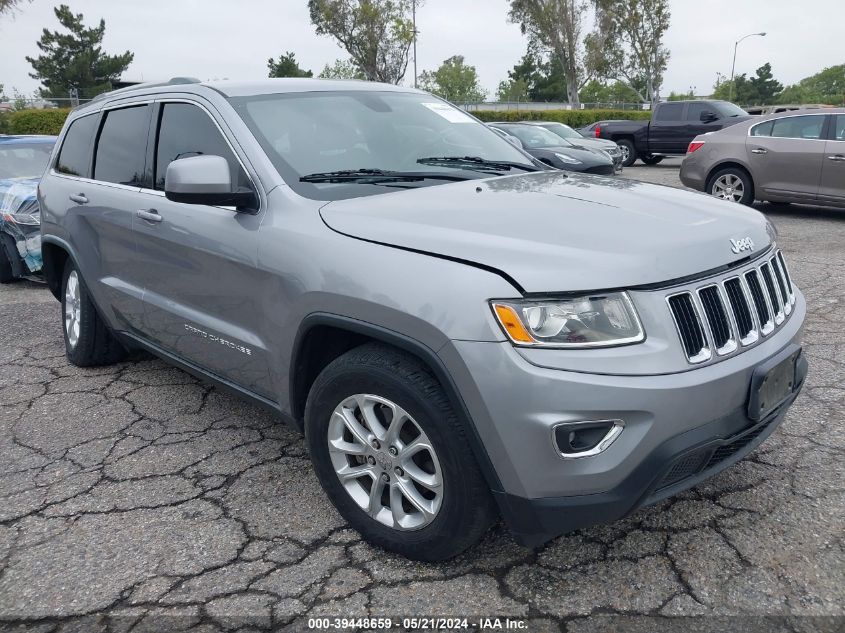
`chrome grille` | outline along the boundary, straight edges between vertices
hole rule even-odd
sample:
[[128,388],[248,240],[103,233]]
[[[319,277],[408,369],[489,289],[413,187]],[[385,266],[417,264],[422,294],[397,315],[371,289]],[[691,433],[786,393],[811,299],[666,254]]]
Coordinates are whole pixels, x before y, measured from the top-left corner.
[[753,268],[744,271],[739,275],[704,285],[696,289],[675,293],[666,298],[688,362],[697,364],[711,359],[712,355],[725,356],[742,347],[746,347],[769,335],[787,319],[796,300],[792,283],[782,254],[779,250]]

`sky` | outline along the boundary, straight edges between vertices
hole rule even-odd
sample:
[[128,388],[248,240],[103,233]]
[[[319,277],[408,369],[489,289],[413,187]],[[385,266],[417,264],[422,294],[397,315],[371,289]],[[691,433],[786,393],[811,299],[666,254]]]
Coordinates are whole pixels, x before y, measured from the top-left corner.
[[[84,13],[86,24],[93,25],[102,17],[106,20],[105,51],[116,55],[130,49],[136,56],[123,79],[152,81],[190,75],[202,79],[257,79],[267,76],[266,61],[288,50],[295,52],[300,65],[319,73],[325,64],[348,56],[330,37],[316,35],[309,21],[306,0],[64,0],[75,13]],[[776,79],[789,85],[828,66],[845,63],[841,26],[845,20],[845,0],[817,0],[805,6],[792,0],[670,0],[672,20],[664,42],[672,53],[661,94],[693,90],[700,95],[710,94],[718,73],[730,75],[734,41],[749,33],[767,31],[767,37],[751,37],[740,43],[735,72],[751,74],[758,66],[770,61]],[[525,52],[526,42],[518,26],[507,21],[508,0],[425,0],[418,10],[418,71],[436,68],[444,59],[459,53],[477,68],[482,85],[492,96],[501,80]],[[38,82],[27,75],[32,69],[23,57],[38,55],[37,41],[43,28],[59,28],[52,10],[59,0],[32,0],[12,17],[4,16],[0,22],[0,80],[9,95],[13,87],[28,95],[38,88]],[[404,83],[413,84],[412,63]]]

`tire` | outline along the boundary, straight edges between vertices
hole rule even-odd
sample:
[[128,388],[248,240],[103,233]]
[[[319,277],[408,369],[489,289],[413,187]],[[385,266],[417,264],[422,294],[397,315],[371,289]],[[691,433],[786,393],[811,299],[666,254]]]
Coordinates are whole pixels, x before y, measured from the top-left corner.
[[647,155],[640,158],[644,164],[651,166],[658,164],[664,160],[664,156]]
[[114,336],[95,309],[88,290],[78,271],[69,259],[63,275],[62,290],[62,322],[67,358],[74,365],[82,367],[113,364],[125,358],[128,352]]
[[[308,396],[305,415],[306,440],[318,479],[332,502],[349,524],[373,544],[411,559],[423,561],[439,561],[454,557],[478,541],[497,516],[491,493],[478,467],[465,432],[441,386],[421,362],[407,353],[379,344],[367,344],[350,351],[330,363],[318,376]],[[409,488],[432,514],[427,516],[400,492]],[[390,427],[386,422],[399,411],[400,431],[392,442],[388,436]],[[363,474],[342,484],[339,471],[358,468]],[[366,455],[328,449],[330,441],[360,453],[366,445]],[[376,485],[387,490],[373,502],[368,498]],[[412,478],[425,478],[434,484],[432,488],[414,484]],[[423,449],[414,453],[412,446],[430,446],[433,452]],[[393,497],[394,492],[398,497],[398,522]],[[360,442],[350,431],[355,422]],[[386,424],[382,426],[366,421],[373,418]],[[373,439],[381,440],[376,450],[370,443]],[[364,509],[370,503],[374,513]],[[398,455],[388,451],[398,447]]]
[[615,141],[620,148],[623,158],[622,163],[623,167],[629,167],[634,164],[638,157],[636,149],[632,140],[625,138]]
[[16,279],[14,275],[11,262],[2,244],[0,244],[0,283],[5,284],[11,283]]
[[737,202],[744,205],[752,205],[755,199],[753,181],[750,175],[744,169],[737,167],[727,167],[714,172],[707,181],[706,192],[710,195],[717,198]]

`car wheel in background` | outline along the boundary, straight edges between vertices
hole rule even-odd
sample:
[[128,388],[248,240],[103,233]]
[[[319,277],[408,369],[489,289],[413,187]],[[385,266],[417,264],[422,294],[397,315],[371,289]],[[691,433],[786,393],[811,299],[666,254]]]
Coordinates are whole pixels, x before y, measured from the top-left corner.
[[754,189],[753,182],[749,174],[744,169],[737,167],[728,167],[719,170],[710,176],[706,189],[707,193],[714,197],[747,205],[751,205],[754,201]]
[[664,156],[657,156],[649,154],[640,158],[644,164],[649,165],[655,165],[660,163],[664,158]]
[[305,418],[306,439],[317,476],[330,499],[349,524],[374,544],[416,560],[435,561],[452,558],[478,541],[495,518],[494,502],[474,456],[464,431],[441,386],[418,359],[401,351],[378,344],[368,344],[352,350],[330,363],[318,376],[308,396]]
[[629,139],[621,139],[616,142],[620,149],[622,156],[622,163],[623,167],[629,167],[637,160],[637,153],[633,141]]
[[62,319],[67,358],[73,364],[81,367],[110,364],[121,360],[126,357],[127,351],[114,336],[95,309],[87,288],[74,264],[69,259],[63,276],[62,293]]
[[11,262],[8,257],[2,244],[0,244],[0,283],[5,284],[9,283],[15,280],[15,276],[14,276]]

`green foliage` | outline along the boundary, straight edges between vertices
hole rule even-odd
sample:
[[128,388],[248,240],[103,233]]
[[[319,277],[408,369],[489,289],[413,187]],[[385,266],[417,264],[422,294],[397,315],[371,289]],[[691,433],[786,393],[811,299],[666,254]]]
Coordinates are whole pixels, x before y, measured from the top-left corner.
[[778,99],[778,103],[790,103],[801,104],[818,103],[834,105],[845,105],[845,64],[829,67],[814,75],[803,79],[797,84],[789,86],[783,90]]
[[767,63],[755,70],[755,75],[749,78],[745,73],[735,76],[733,83],[729,80],[719,83],[715,88],[713,97],[717,99],[731,100],[736,103],[744,105],[765,105],[775,103],[783,89],[782,85],[773,78],[771,65]]
[[319,77],[323,79],[356,79],[361,80],[365,79],[364,73],[350,60],[337,59],[332,65],[326,64],[320,73]]
[[[25,0],[0,0],[0,15],[3,15],[5,13],[11,13]],[[32,2],[32,0],[27,0],[28,2]]]
[[617,81],[612,84],[603,83],[597,80],[591,80],[581,89],[580,98],[582,103],[640,103],[642,100],[637,91],[633,89],[625,83],[621,81]]
[[331,35],[347,51],[353,62],[369,80],[398,84],[405,75],[409,59],[409,52],[414,36],[413,26],[410,16],[411,0],[309,0],[308,5],[311,21],[318,35]]
[[57,135],[60,131],[71,109],[25,109],[9,113],[4,116],[6,129],[2,130],[3,123],[0,123],[0,131],[10,134],[34,134]]
[[29,76],[42,82],[41,95],[46,98],[67,98],[71,89],[76,89],[80,98],[90,98],[100,93],[111,89],[111,82],[117,80],[133,60],[134,54],[128,51],[120,55],[113,56],[103,53],[101,46],[105,30],[105,22],[101,19],[96,28],[86,28],[83,23],[84,15],[72,14],[68,5],[61,5],[53,10],[61,25],[67,32],[43,30],[38,46],[43,54],[35,58],[27,56],[26,60],[31,64],[35,72]]
[[501,102],[524,102],[529,100],[529,87],[528,83],[525,79],[519,78],[517,79],[510,79],[500,82],[497,91],[496,99]]
[[426,71],[422,73],[419,80],[420,88],[456,103],[471,103],[484,101],[487,93],[480,87],[476,67],[466,64],[464,56],[454,55],[444,61],[436,71]]
[[674,101],[695,100],[695,93],[691,90],[686,93],[677,93],[673,91],[670,94],[667,99],[669,101]]
[[295,57],[295,53],[289,51],[279,57],[278,61],[271,58],[268,61],[268,77],[273,78],[298,77],[313,77],[312,71],[303,69],[297,63]]
[[530,101],[567,101],[567,95],[566,83],[559,64],[554,64],[543,59],[533,46],[529,46],[529,50],[512,70],[508,72],[509,80],[515,84],[518,82],[525,86]]
[[600,120],[648,120],[651,116],[651,111],[631,110],[611,110],[598,109],[594,110],[511,110],[505,111],[485,110],[473,111],[472,114],[483,121],[489,122],[494,121],[515,121],[536,120],[561,122],[575,128],[585,126]]

